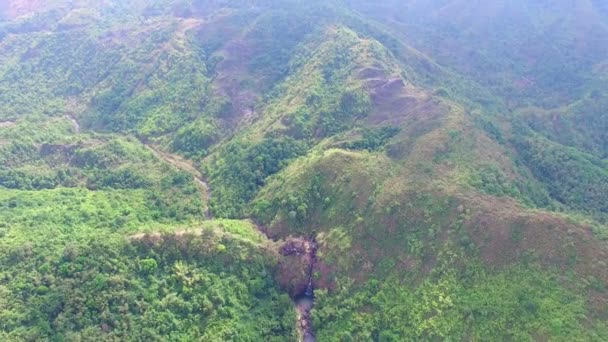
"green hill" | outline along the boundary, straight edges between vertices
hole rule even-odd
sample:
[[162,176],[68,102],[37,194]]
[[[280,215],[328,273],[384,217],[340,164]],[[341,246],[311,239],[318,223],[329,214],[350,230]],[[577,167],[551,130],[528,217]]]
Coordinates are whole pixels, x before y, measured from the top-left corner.
[[[608,115],[606,109],[608,11],[601,1],[361,1],[240,0],[38,1],[7,0],[0,5],[0,329],[1,341],[193,341],[303,341],[315,336],[320,341],[514,340],[519,341],[608,341]],[[302,302],[314,292],[314,307]]]

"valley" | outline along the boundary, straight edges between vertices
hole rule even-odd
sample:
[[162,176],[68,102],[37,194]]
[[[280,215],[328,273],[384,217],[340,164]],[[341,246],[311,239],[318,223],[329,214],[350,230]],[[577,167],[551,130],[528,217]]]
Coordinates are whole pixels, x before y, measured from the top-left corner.
[[[211,193],[209,185],[203,176],[192,163],[191,161],[185,159],[178,155],[159,150],[158,148],[152,145],[145,140],[141,140],[142,144],[147,148],[159,159],[191,175],[196,183],[203,198],[203,203],[208,203]],[[207,219],[212,220],[213,218],[207,207],[204,210]]]
[[[287,279],[280,282],[293,280],[292,275],[304,271],[304,277],[300,278],[300,283],[295,283],[293,292],[290,295],[294,302],[297,314],[296,323],[296,328],[298,332],[299,341],[306,342],[313,342],[316,340],[312,323],[311,311],[314,306],[314,292],[313,273],[315,272],[316,252],[318,247],[314,239],[310,240],[304,240],[301,238],[288,238],[284,240],[273,241],[279,246],[279,254],[285,257],[295,257],[300,259],[298,264],[286,266],[289,267],[296,267],[295,271],[284,267],[277,277]],[[166,162],[178,169],[189,173],[197,183],[206,203],[210,199],[211,190],[202,175],[191,162],[184,159],[181,156],[158,150],[157,148],[142,141],[145,146],[152,151],[157,158]],[[144,234],[138,234],[130,237],[137,240],[162,237],[157,233],[148,233]],[[214,220],[207,207],[205,210],[206,220]],[[184,231],[177,231],[173,233],[177,236],[183,236],[192,232]],[[265,234],[265,229],[259,226],[255,226],[261,233]]]

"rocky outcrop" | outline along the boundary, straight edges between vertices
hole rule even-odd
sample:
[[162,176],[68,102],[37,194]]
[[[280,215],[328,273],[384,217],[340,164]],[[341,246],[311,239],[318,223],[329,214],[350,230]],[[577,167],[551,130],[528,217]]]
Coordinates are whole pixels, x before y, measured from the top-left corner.
[[279,252],[282,256],[279,266],[278,279],[280,286],[286,290],[293,299],[304,294],[310,285],[312,273],[312,268],[314,264],[316,251],[316,243],[311,241],[300,238],[292,238],[287,240],[285,244],[281,247]]
[[300,340],[305,342],[316,341],[312,324],[311,312],[314,302],[314,283],[313,274],[315,269],[317,248],[318,248],[315,239],[289,238],[279,251],[282,256],[282,260],[279,265],[278,280],[279,284],[286,290],[296,303],[297,317],[297,324]]

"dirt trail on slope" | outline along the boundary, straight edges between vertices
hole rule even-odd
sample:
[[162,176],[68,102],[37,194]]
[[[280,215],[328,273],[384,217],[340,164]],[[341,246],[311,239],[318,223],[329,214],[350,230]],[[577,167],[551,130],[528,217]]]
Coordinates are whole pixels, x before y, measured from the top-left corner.
[[[144,138],[139,138],[140,142],[156,157],[174,166],[179,169],[192,175],[196,183],[203,195],[203,199],[205,204],[205,214],[208,219],[212,219],[208,206],[208,204],[210,197],[210,189],[208,184],[202,173],[194,166],[192,162],[178,155],[163,151],[149,142]],[[81,126],[76,117],[72,114],[68,113],[63,116],[71,122],[76,133],[80,133],[81,129]]]
[[210,192],[210,188],[203,174],[194,166],[192,162],[176,154],[174,154],[161,150],[144,139],[139,140],[158,158],[172,165],[180,170],[188,173],[192,175],[197,185],[203,194],[203,198],[205,203],[205,214],[208,220],[213,218],[209,210],[208,205],[211,193]]

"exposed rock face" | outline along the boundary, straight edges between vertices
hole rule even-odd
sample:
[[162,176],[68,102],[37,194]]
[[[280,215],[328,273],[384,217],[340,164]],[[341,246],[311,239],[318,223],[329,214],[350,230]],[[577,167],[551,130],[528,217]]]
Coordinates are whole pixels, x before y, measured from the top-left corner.
[[297,316],[297,326],[301,341],[307,342],[316,341],[312,324],[311,312],[314,302],[314,289],[313,274],[316,262],[317,243],[314,239],[310,240],[299,238],[293,238],[288,240],[280,249],[280,253],[283,257],[283,261],[279,264],[279,284],[286,290],[296,303]]
[[316,257],[316,242],[298,238],[293,238],[288,240],[280,249],[280,253],[283,257],[279,267],[278,279],[279,283],[289,294],[294,299],[306,292],[311,280],[312,270]]

